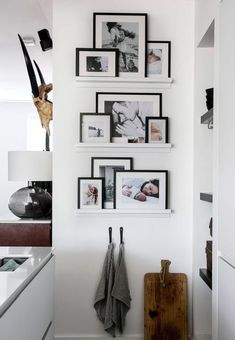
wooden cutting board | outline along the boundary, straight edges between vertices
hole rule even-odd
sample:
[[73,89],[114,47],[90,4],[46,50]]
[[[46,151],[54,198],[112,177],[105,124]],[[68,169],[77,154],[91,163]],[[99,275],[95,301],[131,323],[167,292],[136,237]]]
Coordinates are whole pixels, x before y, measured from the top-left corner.
[[187,318],[187,278],[185,274],[181,273],[169,273],[169,267],[170,261],[162,260],[162,268],[161,273],[146,273],[144,279],[144,340],[186,340],[188,335]]

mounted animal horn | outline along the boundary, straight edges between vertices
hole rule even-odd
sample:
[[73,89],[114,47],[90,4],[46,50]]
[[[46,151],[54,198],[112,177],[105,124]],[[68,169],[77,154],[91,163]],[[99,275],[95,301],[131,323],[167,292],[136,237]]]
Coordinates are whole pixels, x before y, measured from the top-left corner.
[[46,150],[50,151],[49,150],[49,137],[50,133],[49,124],[52,119],[52,114],[53,106],[52,102],[47,99],[48,93],[52,90],[53,86],[52,84],[46,84],[41,71],[39,67],[35,61],[34,61],[40,80],[41,84],[42,85],[38,86],[35,74],[32,63],[27,50],[25,46],[24,42],[20,35],[18,35],[20,41],[24,56],[28,74],[30,80],[33,97],[33,102],[37,109],[40,119],[42,127],[46,129]]

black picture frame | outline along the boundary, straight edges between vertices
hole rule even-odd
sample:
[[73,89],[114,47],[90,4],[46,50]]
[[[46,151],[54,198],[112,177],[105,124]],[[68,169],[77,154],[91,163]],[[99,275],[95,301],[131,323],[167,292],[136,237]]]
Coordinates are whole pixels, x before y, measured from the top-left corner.
[[[171,77],[171,41],[162,41],[158,40],[154,41],[152,40],[147,42],[147,51],[146,55],[147,67],[147,77],[151,77],[157,79],[166,78]],[[159,60],[156,59],[158,58]]]
[[[86,210],[103,209],[104,207],[104,178],[96,177],[95,178],[89,177],[78,177],[77,182],[77,194],[78,192],[77,199],[77,205],[78,209]],[[90,184],[93,189],[92,191],[89,187]],[[94,189],[95,188],[97,189],[95,192]]]
[[96,77],[94,76],[103,77],[118,77],[119,71],[119,49],[89,48],[76,48],[76,76],[81,77]]
[[84,112],[80,113],[80,142],[83,143],[110,143],[111,141],[112,116],[111,113],[93,113],[95,112],[89,113],[82,113]]
[[113,142],[119,142],[121,138],[125,138],[127,143],[129,139],[137,138],[137,142],[145,142],[145,116],[155,116],[162,117],[162,93],[126,92],[96,92],[96,112],[112,113],[112,126],[111,133]]
[[[146,117],[146,122],[145,127],[146,125],[146,130],[145,143],[168,143],[168,127],[169,121],[168,117]],[[154,126],[150,123],[154,123],[155,121],[159,124],[156,126]]]
[[91,157],[91,177],[102,177],[105,179],[104,196],[104,208],[108,209],[112,209],[114,205],[114,172],[117,170],[133,170],[133,157]]
[[148,13],[120,13],[96,12],[93,15],[93,48],[118,48],[120,52],[119,63],[119,75],[122,77],[142,78],[147,76],[147,64],[146,60],[147,50],[147,31],[148,25],[147,23]]
[[[167,209],[168,201],[168,170],[142,170],[120,171],[115,171],[114,184],[115,191],[114,202],[114,208],[122,210],[143,210],[150,211],[163,210]],[[143,189],[143,185],[151,180],[155,180],[154,189],[158,188],[158,197],[154,197],[153,195],[145,194],[147,193],[140,190],[147,190]],[[153,192],[153,194],[157,195],[157,192]]]

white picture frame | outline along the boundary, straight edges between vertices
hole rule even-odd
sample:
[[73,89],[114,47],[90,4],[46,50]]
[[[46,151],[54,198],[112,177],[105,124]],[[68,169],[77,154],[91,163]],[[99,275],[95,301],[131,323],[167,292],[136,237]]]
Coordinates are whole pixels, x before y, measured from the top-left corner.
[[81,77],[118,77],[119,61],[119,49],[106,49],[84,48],[76,48],[76,76]]
[[162,210],[167,209],[167,186],[168,170],[131,170],[129,171],[115,171],[115,193],[114,208],[122,210]]
[[111,114],[105,113],[100,114],[96,113],[80,113],[80,142],[83,143],[107,143],[111,142],[111,122],[112,118]]

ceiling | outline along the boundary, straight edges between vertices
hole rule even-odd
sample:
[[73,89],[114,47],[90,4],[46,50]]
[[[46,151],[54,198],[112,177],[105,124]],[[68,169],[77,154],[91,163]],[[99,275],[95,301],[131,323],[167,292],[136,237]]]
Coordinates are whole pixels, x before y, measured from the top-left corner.
[[52,50],[43,52],[41,48],[37,32],[44,28],[48,29],[52,38],[52,0],[0,0],[1,11],[0,12],[0,101],[24,101],[31,100],[31,89],[23,55],[17,34],[19,33],[22,37],[33,37],[36,42],[36,46],[32,47],[27,47],[28,52],[32,60],[36,60],[42,72],[47,83],[52,81]]

